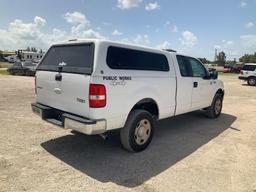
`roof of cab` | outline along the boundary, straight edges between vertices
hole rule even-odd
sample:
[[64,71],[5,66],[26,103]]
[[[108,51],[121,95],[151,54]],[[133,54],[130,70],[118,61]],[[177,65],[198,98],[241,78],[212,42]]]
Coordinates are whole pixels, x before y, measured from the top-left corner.
[[60,45],[78,44],[85,43],[96,43],[94,44],[101,43],[108,43],[113,45],[120,46],[124,45],[140,49],[145,49],[149,51],[151,50],[154,51],[158,51],[166,53],[176,54],[177,53],[173,51],[169,51],[172,49],[167,50],[159,49],[151,47],[145,46],[129,43],[123,42],[119,42],[103,39],[72,39],[64,42],[53,44],[53,46]]

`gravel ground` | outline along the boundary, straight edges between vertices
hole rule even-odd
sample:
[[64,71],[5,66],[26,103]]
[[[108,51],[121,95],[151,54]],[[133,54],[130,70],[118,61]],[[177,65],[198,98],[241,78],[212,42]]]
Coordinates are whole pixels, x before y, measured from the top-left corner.
[[121,147],[116,133],[112,134],[109,140],[105,141],[98,136],[74,135],[68,131],[56,127],[41,120],[31,112],[30,104],[34,99],[34,81],[32,77],[0,76],[0,191],[44,191],[105,191],[144,191],[149,192],[164,191],[168,192],[207,191],[217,192],[230,191],[243,192],[241,191],[256,192],[256,186],[256,87],[248,87],[234,75],[220,77],[225,83],[226,96],[224,102],[223,114],[216,120],[207,119],[202,111],[190,113],[165,120],[158,123],[158,128],[152,143],[146,151],[134,154],[124,151]]

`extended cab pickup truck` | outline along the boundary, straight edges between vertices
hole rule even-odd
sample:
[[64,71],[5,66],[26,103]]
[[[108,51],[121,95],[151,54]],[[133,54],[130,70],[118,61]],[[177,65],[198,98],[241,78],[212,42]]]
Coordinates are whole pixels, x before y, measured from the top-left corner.
[[150,143],[154,133],[156,121],[192,111],[202,109],[206,110],[206,114],[211,118],[217,118],[221,113],[224,94],[224,89],[222,81],[217,80],[217,73],[209,73],[202,63],[198,60],[192,57],[181,55],[177,53],[103,40],[77,40],[59,44],[53,45],[48,51],[37,67],[35,80],[36,102],[32,104],[32,111],[38,115],[44,120],[64,128],[72,130],[89,135],[100,134],[105,134],[109,131],[120,128],[120,139],[124,148],[130,151],[136,152],[144,150]]

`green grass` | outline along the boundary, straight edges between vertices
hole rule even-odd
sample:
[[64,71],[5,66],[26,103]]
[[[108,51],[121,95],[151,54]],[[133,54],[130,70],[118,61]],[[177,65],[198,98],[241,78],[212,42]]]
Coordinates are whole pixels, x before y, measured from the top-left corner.
[[6,71],[8,70],[0,70],[0,75],[8,75],[10,74]]
[[7,68],[11,66],[13,64],[11,64],[7,62],[0,62],[0,68]]

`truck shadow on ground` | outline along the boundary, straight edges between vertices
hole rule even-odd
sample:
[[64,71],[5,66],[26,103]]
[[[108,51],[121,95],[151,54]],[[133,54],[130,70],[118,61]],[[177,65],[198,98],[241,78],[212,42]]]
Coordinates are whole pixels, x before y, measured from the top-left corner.
[[69,165],[91,177],[103,183],[109,182],[113,182],[119,185],[130,187],[135,187],[164,171],[191,154],[199,148],[209,142],[231,126],[237,117],[223,113],[219,118],[214,120],[206,118],[202,111],[197,111],[191,113],[175,117],[158,122],[154,138],[148,149],[140,153],[130,153],[122,149],[119,140],[118,134],[113,134],[109,140],[105,141],[98,136],[74,135],[68,135],[44,142],[41,145],[45,150]]

